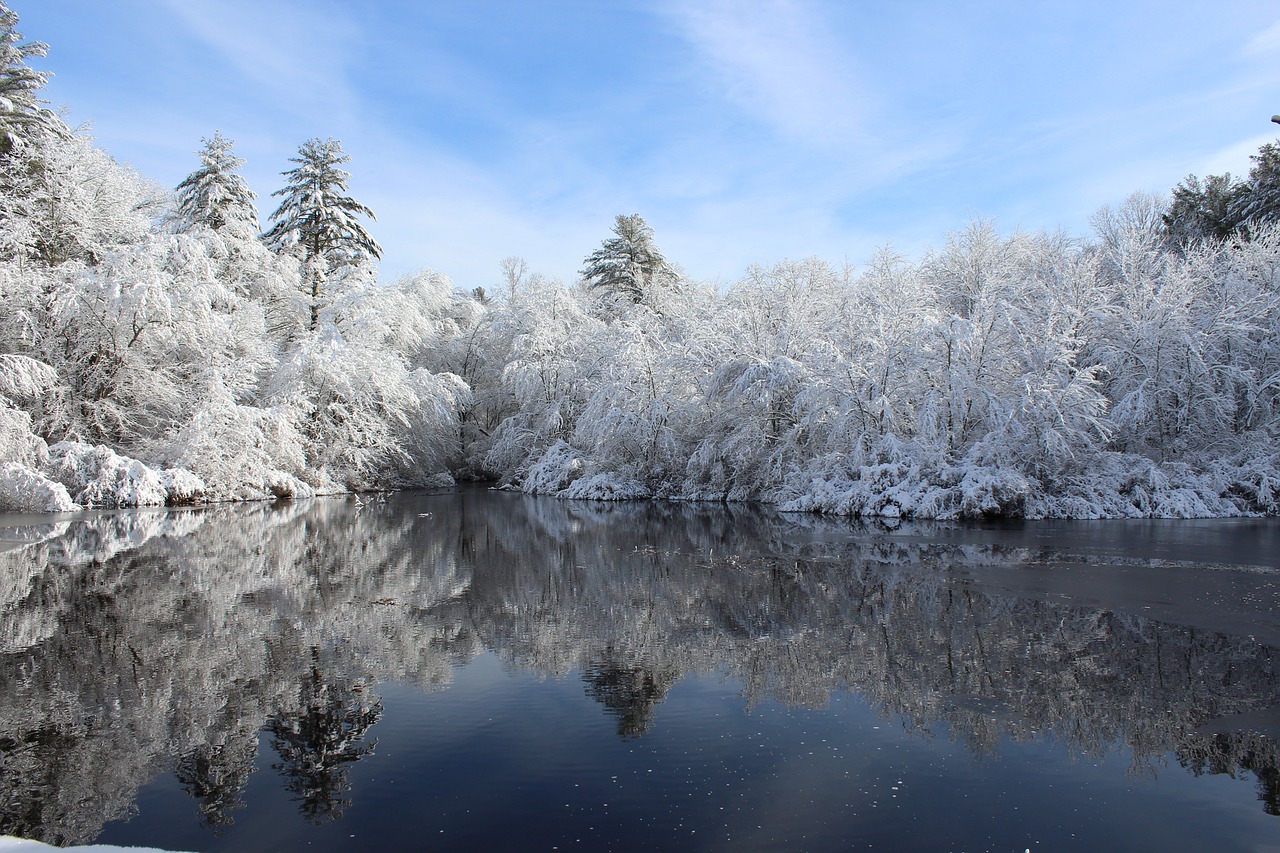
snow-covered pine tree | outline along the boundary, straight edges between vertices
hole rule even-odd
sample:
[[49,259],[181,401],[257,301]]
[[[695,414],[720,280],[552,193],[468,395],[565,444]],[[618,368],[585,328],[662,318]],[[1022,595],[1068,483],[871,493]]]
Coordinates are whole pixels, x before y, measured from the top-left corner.
[[585,265],[581,272],[583,282],[589,289],[601,292],[608,297],[637,304],[649,302],[657,289],[668,286],[677,280],[679,274],[666,260],[656,246],[652,229],[639,214],[617,216],[613,228],[614,237],[606,239],[599,248],[584,260]]
[[1236,195],[1230,211],[1238,221],[1248,226],[1255,227],[1267,223],[1280,221],[1280,142],[1263,144],[1256,155],[1252,155],[1253,164],[1246,182],[1241,191]]
[[381,248],[360,222],[359,217],[364,216],[376,221],[376,217],[371,209],[347,195],[350,174],[339,167],[350,160],[337,140],[312,138],[300,147],[299,156],[289,161],[299,165],[283,173],[287,180],[286,186],[272,194],[283,198],[281,204],[271,216],[273,226],[262,236],[267,245],[281,252],[297,251],[304,263],[311,301],[310,329],[314,331],[318,328],[322,285],[336,269],[381,256]]
[[259,229],[258,214],[255,204],[255,195],[238,171],[246,161],[234,154],[232,141],[215,132],[212,139],[203,140],[204,148],[198,152],[202,165],[179,183],[176,189],[177,199],[175,218],[178,230],[184,232],[201,225],[217,231],[227,227],[235,228],[238,236],[257,233]]
[[16,149],[20,149],[33,138],[48,134],[64,137],[70,133],[65,124],[54,112],[43,106],[44,102],[38,95],[46,81],[49,73],[34,70],[27,63],[28,58],[45,56],[48,46],[41,42],[21,43],[22,35],[17,31],[18,15],[0,1],[0,156],[6,156]]

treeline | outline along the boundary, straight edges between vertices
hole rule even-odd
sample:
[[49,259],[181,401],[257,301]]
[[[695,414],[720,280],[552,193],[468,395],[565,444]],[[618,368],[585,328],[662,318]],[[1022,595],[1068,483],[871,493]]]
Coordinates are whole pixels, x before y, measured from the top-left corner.
[[641,216],[622,216],[572,284],[546,280],[509,257],[496,287],[462,292],[436,271],[381,282],[371,210],[347,194],[346,155],[334,139],[302,144],[264,230],[231,142],[216,134],[204,144],[198,167],[172,193],[159,189],[66,127],[39,99],[45,76],[27,65],[45,46],[20,40],[15,15],[0,4],[0,419],[0,506],[40,510],[239,499],[438,484],[459,476],[492,479],[514,488],[571,497],[760,500],[795,509],[862,515],[1186,516],[1276,512],[1280,465],[1277,453],[1280,150],[1264,145],[1247,180],[1188,178],[1168,200],[1139,195],[1097,214],[1093,237],[999,232],[978,220],[915,262],[884,248],[858,270],[811,259],[753,267],[728,289],[690,280],[661,253]]

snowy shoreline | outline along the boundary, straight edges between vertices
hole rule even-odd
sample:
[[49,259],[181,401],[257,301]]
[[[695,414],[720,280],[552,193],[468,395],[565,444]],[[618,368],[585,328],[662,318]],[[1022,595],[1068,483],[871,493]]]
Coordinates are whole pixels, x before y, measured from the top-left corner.
[[[498,486],[505,490],[572,500],[605,501],[750,502],[773,506],[780,511],[860,518],[956,520],[993,519],[1131,519],[1221,518],[1271,515],[1259,506],[1269,495],[1268,460],[1249,460],[1253,463],[1200,472],[1185,464],[1158,465],[1140,456],[1099,455],[1100,474],[1076,478],[1050,493],[1016,470],[902,460],[864,467],[853,476],[814,477],[798,485],[785,481],[772,493],[727,495],[667,488],[657,491],[592,463],[566,444],[551,449],[523,482]],[[78,445],[58,448],[57,463],[47,466],[59,479],[10,463],[0,463],[0,509],[11,512],[62,513],[93,509],[163,508],[357,494],[334,483],[318,489],[298,480],[268,489],[249,485],[222,495],[209,494],[200,478],[185,469],[154,469],[104,448]],[[453,487],[455,480],[442,474],[431,487]]]
[[120,853],[124,851],[131,853],[177,853],[177,851],[166,851],[159,848],[143,847],[127,847],[97,844],[63,847],[59,847],[43,843],[38,841],[10,836],[0,836],[0,853],[42,853],[42,851],[66,851],[66,853]]

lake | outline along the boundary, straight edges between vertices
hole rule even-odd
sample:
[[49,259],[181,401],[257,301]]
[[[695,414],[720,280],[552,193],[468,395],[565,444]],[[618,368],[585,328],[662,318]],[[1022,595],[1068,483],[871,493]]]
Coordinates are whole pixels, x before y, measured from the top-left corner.
[[1280,520],[878,525],[784,514],[756,506],[556,501],[466,487],[453,492],[168,510],[0,517],[0,834],[61,844],[104,843],[205,851],[470,850],[1265,850],[1280,844]]

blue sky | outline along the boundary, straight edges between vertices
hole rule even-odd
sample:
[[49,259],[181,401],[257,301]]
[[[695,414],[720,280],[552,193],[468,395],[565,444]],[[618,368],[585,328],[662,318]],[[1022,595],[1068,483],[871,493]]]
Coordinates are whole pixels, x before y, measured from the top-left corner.
[[855,2],[851,0],[342,0],[10,0],[25,38],[49,43],[47,98],[75,124],[89,121],[100,146],[167,187],[195,169],[201,140],[218,130],[234,141],[265,222],[289,158],[308,137],[337,137],[351,156],[352,194],[375,210],[388,278],[426,266],[446,272],[463,288],[496,285],[503,256],[523,256],[533,270],[570,281],[620,213],[640,213],[654,227],[660,249],[696,279],[732,282],[749,264],[812,256],[858,265],[886,243],[913,257],[974,216],[991,217],[1001,231],[1057,229],[1085,236],[1091,213],[1138,190],[1166,192],[1187,173],[1247,172],[1250,154],[1280,131],[1268,118],[1280,110],[1280,7],[1270,2]]

